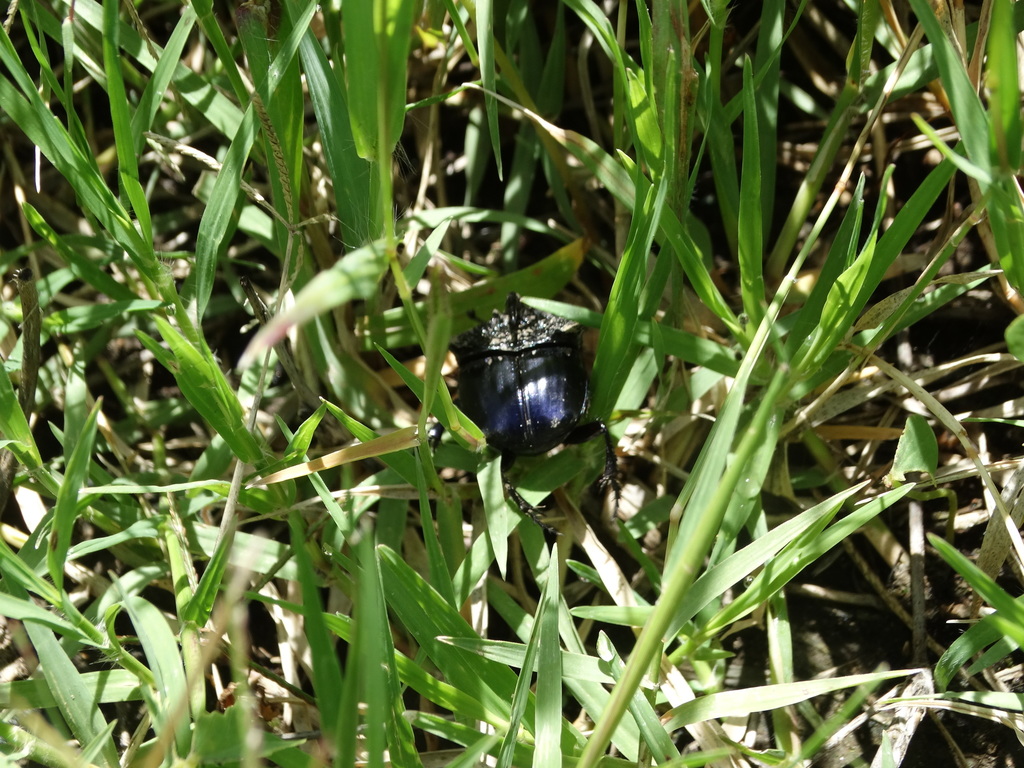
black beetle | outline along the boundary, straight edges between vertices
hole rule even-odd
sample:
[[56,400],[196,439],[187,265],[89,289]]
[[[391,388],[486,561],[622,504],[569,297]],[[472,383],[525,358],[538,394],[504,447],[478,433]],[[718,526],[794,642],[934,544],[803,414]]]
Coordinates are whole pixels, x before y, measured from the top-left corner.
[[617,511],[620,490],[616,475],[616,457],[609,433],[603,421],[580,423],[589,403],[589,382],[581,357],[582,328],[578,323],[528,307],[514,291],[508,295],[504,314],[496,310],[491,319],[455,337],[450,344],[459,364],[459,406],[482,430],[489,444],[501,451],[501,473],[505,493],[522,511],[539,523],[540,510],[527,502],[511,484],[506,473],[517,456],[542,454],[563,443],[581,443],[603,434],[606,450],[605,467],[599,484],[613,488]]

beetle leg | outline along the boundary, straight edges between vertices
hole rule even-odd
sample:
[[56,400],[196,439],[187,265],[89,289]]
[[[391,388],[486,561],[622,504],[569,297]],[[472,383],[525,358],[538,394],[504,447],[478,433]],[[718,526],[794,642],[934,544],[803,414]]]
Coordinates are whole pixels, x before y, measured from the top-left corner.
[[578,426],[566,439],[566,443],[576,444],[588,441],[600,434],[604,437],[605,449],[605,465],[601,476],[598,481],[599,487],[603,490],[612,489],[614,496],[614,517],[618,517],[619,507],[621,496],[621,487],[618,480],[617,471],[617,459],[613,442],[609,431],[605,423],[601,421],[596,421]]
[[621,494],[621,487],[618,480],[617,466],[617,458],[614,445],[609,431],[604,423],[600,421],[601,427],[601,432],[604,439],[605,447],[605,467],[599,482],[602,488],[611,488],[615,494],[616,514]]
[[525,500],[512,484],[507,475],[507,471],[515,461],[515,455],[507,451],[502,453],[501,462],[501,476],[505,497],[514,503],[520,512],[528,517],[541,527],[557,534],[559,532],[542,520],[544,510],[531,504]]
[[601,433],[604,439],[605,447],[605,467],[598,482],[601,489],[606,490],[610,487],[614,496],[614,518],[618,518],[621,495],[621,488],[618,478],[617,467],[617,459],[613,442],[609,431],[603,422],[599,422]]

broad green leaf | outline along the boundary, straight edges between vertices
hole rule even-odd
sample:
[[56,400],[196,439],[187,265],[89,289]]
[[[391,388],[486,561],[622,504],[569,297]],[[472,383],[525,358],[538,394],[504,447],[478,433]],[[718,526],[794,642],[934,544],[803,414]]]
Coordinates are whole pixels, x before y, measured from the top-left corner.
[[907,417],[907,422],[897,447],[890,476],[900,483],[906,482],[908,473],[922,473],[928,477],[934,478],[938,465],[939,450],[935,435],[925,418],[918,414],[912,414]]
[[238,764],[253,757],[268,758],[280,765],[296,765],[281,760],[281,753],[297,746],[296,739],[284,739],[271,732],[260,732],[259,749],[254,752],[251,743],[247,743],[242,734],[248,733],[253,724],[248,719],[252,711],[241,701],[223,711],[205,712],[196,717],[194,744],[190,757],[200,765]]

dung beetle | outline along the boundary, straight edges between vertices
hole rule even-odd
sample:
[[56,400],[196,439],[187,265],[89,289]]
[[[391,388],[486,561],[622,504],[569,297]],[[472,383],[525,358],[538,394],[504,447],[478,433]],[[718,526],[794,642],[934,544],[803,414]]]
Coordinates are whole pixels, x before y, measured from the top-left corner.
[[459,363],[459,406],[481,429],[490,445],[501,451],[501,474],[505,494],[523,512],[539,523],[541,510],[527,502],[511,484],[506,474],[517,456],[542,454],[561,444],[585,442],[601,434],[605,443],[605,465],[599,485],[613,488],[617,510],[620,495],[614,448],[606,425],[599,420],[580,424],[589,403],[589,382],[581,357],[582,328],[578,323],[529,307],[513,292],[508,295],[504,313],[495,310],[491,319],[455,337],[450,346]]

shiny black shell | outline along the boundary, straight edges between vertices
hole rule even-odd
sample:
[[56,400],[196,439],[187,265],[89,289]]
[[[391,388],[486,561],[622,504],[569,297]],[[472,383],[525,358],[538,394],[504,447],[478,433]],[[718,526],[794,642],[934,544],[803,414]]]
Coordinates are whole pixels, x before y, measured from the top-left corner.
[[484,432],[489,444],[506,454],[531,455],[543,453],[566,441],[586,411],[589,395],[588,377],[581,359],[581,325],[529,307],[514,293],[509,293],[504,314],[496,311],[490,320],[454,338],[450,346],[459,363],[459,406]]

